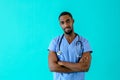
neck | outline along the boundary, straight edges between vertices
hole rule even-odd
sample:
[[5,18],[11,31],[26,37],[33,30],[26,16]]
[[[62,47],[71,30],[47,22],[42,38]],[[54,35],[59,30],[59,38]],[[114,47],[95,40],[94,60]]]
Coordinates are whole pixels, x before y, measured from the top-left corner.
[[65,37],[70,44],[76,36],[77,35],[73,32],[70,34],[65,34],[64,32]]
[[65,37],[68,38],[75,36],[75,33],[73,32],[70,34],[68,34],[64,33]]

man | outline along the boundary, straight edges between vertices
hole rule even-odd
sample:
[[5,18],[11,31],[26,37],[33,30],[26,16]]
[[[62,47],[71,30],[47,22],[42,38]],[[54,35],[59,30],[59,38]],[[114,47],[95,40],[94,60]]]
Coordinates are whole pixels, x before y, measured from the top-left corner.
[[92,51],[87,40],[81,36],[80,36],[74,32],[73,26],[74,20],[71,14],[72,13],[66,12],[62,12],[59,17],[60,25],[62,28],[64,32],[64,34],[59,36],[52,40],[48,48],[49,52],[48,63],[49,61],[49,67],[52,72],[54,72],[54,80],[84,80],[85,71],[86,73],[89,69],[91,61],[91,53]]

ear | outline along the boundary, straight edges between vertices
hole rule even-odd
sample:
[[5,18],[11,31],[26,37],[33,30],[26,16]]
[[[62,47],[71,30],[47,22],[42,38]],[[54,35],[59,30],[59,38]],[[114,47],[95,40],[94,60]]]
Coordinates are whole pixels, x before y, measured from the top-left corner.
[[74,20],[73,18],[73,22],[74,24]]

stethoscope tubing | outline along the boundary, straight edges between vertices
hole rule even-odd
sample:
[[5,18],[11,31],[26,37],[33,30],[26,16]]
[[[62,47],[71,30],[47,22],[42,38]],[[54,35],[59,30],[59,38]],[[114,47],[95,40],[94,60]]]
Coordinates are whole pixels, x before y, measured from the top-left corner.
[[[77,34],[76,34],[78,37],[78,41],[76,43],[76,47],[79,42],[81,44],[80,47],[82,51],[81,53],[83,54],[84,50],[82,41],[81,40],[79,35]],[[61,51],[60,52],[60,48],[62,41],[62,40],[64,36],[64,33],[60,39],[60,41],[58,45],[58,55],[60,55]]]

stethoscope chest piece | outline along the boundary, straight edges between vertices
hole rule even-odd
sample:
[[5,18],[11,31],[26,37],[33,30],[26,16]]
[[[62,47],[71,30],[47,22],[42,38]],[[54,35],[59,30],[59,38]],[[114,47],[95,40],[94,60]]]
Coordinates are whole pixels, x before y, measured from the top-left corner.
[[61,53],[63,52],[59,51],[58,50],[57,55],[61,55]]
[[77,55],[77,58],[81,58],[81,56]]

